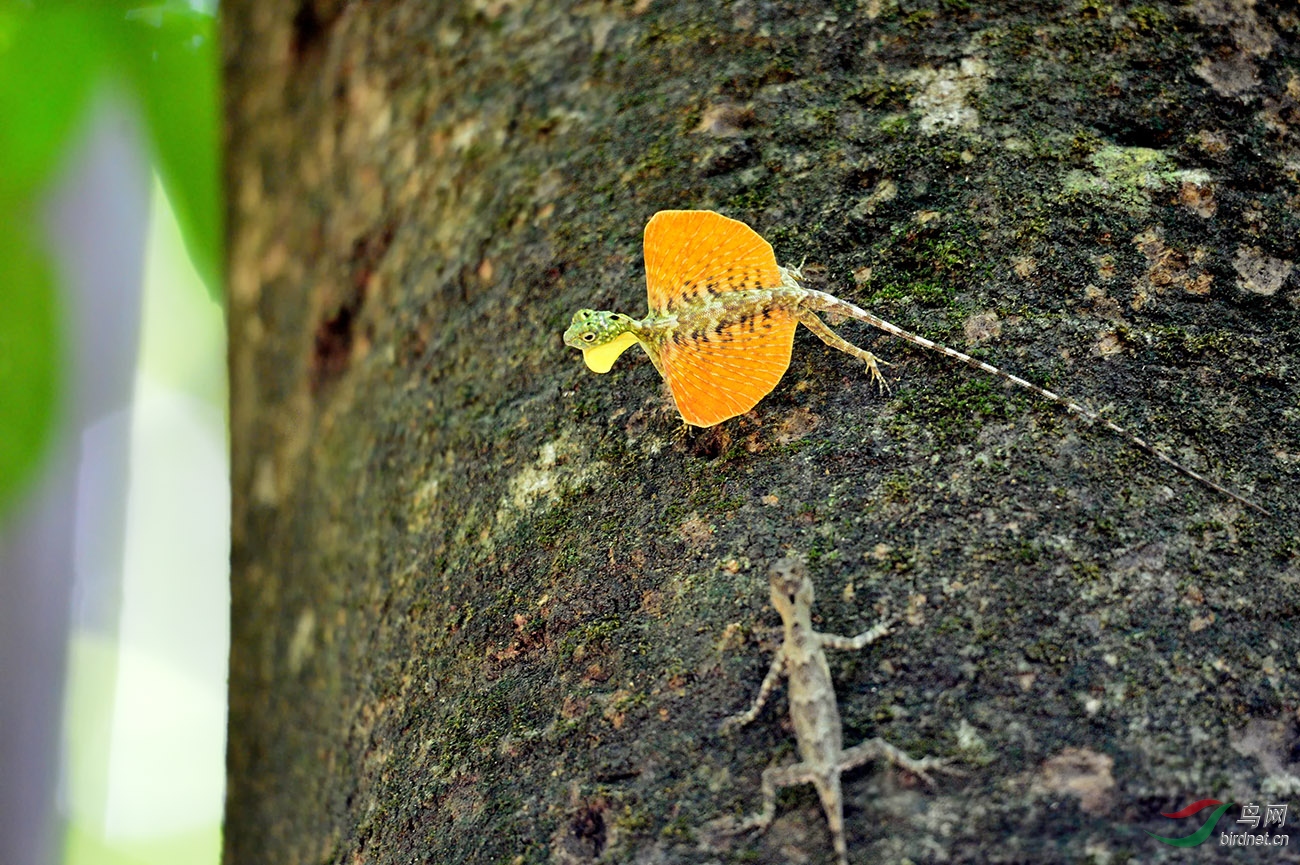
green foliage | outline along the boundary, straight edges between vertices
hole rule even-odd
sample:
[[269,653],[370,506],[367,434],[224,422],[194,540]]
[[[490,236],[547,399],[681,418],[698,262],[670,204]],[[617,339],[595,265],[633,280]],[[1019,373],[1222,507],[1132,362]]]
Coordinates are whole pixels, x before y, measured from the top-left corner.
[[159,172],[180,225],[187,249],[199,274],[215,298],[220,296],[222,247],[218,147],[218,77],[214,19],[182,4],[158,8],[155,20],[138,21],[124,18],[113,21],[118,68],[130,81],[146,116]]
[[0,116],[5,120],[0,126],[0,205],[8,208],[38,191],[61,158],[64,144],[80,116],[102,60],[102,46],[98,29],[80,26],[84,15],[67,7],[33,12],[11,3],[0,6]]
[[220,296],[222,245],[217,148],[217,62],[213,18],[175,0],[150,6],[111,0],[30,4],[16,0],[0,0],[0,239],[0,493],[0,510],[11,501],[23,479],[32,472],[51,430],[59,389],[58,315],[50,265],[44,251],[25,228],[40,223],[34,212],[84,115],[90,94],[106,79],[126,88],[136,97],[145,119],[160,173],[195,267],[215,298]]
[[16,224],[11,215],[0,213],[0,505],[32,471],[53,422],[56,407],[59,361],[56,305],[52,279],[45,256],[30,242],[24,225]]

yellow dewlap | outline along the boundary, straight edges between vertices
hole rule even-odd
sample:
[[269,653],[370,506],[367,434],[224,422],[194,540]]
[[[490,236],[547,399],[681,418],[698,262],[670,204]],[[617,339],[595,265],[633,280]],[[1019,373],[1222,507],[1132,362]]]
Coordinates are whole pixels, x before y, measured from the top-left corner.
[[607,373],[619,355],[638,341],[631,332],[625,332],[609,342],[593,348],[583,350],[584,359],[588,367],[593,371],[599,373]]

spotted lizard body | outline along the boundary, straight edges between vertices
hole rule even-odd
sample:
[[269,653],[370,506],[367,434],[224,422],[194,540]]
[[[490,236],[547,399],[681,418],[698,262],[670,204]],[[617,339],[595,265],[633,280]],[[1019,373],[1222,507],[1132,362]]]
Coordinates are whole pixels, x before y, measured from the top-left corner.
[[941,354],[1016,385],[1108,429],[1188,477],[1267,516],[1262,506],[1186,467],[1140,437],[1075,402],[989,364],[905,330],[849,302],[802,285],[799,269],[778,266],[771,246],[747,225],[710,211],[660,211],[646,225],[644,242],[649,314],[641,320],[610,311],[578,310],[564,336],[566,345],[582,350],[587,366],[598,373],[608,372],[617,358],[632,345],[640,344],[667,383],[685,424],[707,428],[748,411],[775,388],[789,366],[795,329],[802,323],[824,342],[863,361],[872,380],[886,388],[879,367],[887,362],[843,339],[821,320],[819,312],[860,320],[896,337]]
[[847,864],[847,848],[844,836],[840,774],[874,759],[883,759],[930,782],[928,770],[944,769],[942,761],[932,758],[915,759],[878,737],[844,750],[841,721],[824,648],[859,650],[890,633],[887,620],[852,638],[816,632],[811,623],[813,588],[802,559],[791,557],[776,561],[769,572],[772,603],[782,617],[784,637],[751,708],[722,722],[723,733],[755,719],[783,674],[787,679],[790,712],[801,760],[793,765],[766,768],[762,776],[763,810],[739,822],[723,818],[709,827],[728,835],[754,829],[765,830],[774,819],[776,791],[782,787],[811,782],[816,787],[831,832],[834,848],[841,865]]

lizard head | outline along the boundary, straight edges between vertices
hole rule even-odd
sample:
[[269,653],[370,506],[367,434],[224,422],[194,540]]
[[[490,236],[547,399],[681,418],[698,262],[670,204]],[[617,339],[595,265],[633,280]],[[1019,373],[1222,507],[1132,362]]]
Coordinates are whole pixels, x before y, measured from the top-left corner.
[[632,330],[634,320],[625,315],[611,312],[582,309],[574,314],[571,324],[564,334],[564,344],[583,351],[584,358],[589,368],[598,373],[608,372],[619,355],[638,341]]
[[784,619],[790,619],[794,614],[795,609],[810,610],[813,599],[813,586],[807,575],[804,561],[799,556],[790,556],[777,561],[772,566],[769,572],[772,603]]

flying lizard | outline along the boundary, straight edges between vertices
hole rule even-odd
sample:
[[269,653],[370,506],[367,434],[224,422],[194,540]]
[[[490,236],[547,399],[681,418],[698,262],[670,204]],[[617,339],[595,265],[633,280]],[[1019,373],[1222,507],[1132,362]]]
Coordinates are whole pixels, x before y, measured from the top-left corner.
[[751,708],[722,722],[723,733],[755,720],[783,673],[788,681],[788,701],[801,762],[792,765],[766,768],[762,776],[763,810],[739,822],[728,818],[712,821],[708,828],[721,834],[735,834],[753,829],[765,830],[774,819],[776,792],[780,787],[811,782],[817,790],[841,865],[847,863],[840,774],[874,759],[883,759],[930,782],[927,771],[937,769],[956,774],[936,758],[914,759],[878,737],[843,750],[841,721],[824,648],[859,650],[889,633],[887,620],[852,638],[816,632],[811,623],[813,588],[802,559],[790,556],[774,563],[769,572],[771,602],[782,618],[784,637]]
[[802,323],[827,344],[864,361],[871,378],[885,389],[881,358],[846,341],[821,320],[819,312],[863,321],[887,333],[1017,385],[1114,432],[1167,465],[1214,490],[1268,516],[1266,509],[1178,462],[1142,438],[1073,401],[984,362],[910,332],[833,295],[803,286],[800,270],[778,265],[772,246],[746,224],[710,211],[660,211],[649,220],[643,237],[649,312],[641,321],[620,313],[582,309],[575,313],[563,339],[567,345],[582,350],[588,368],[606,374],[623,351],[639,343],[667,384],[685,424],[707,428],[749,411],[776,387],[790,363],[795,328]]

